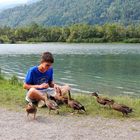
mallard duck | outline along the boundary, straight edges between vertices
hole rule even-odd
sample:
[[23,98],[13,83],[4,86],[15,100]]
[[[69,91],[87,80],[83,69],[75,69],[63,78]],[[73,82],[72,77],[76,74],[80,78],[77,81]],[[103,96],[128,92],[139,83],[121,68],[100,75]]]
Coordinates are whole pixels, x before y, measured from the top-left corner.
[[63,96],[67,96],[68,92],[70,89],[69,85],[60,86],[56,85],[54,87],[56,93],[61,94]]
[[86,111],[83,105],[79,102],[71,98],[71,95],[69,90],[68,93],[68,106],[74,109],[74,110],[78,110],[79,113],[80,109],[82,111],[86,112]]
[[60,96],[54,96],[55,99],[58,104],[67,104],[68,102],[68,97]]
[[109,105],[109,108],[112,103],[113,101],[114,103],[114,100],[107,98],[99,96],[98,97],[98,92],[95,92],[90,95],[95,96],[96,96],[96,99],[99,104],[104,105]]
[[51,111],[52,110],[56,110],[58,115],[59,113],[58,108],[58,104],[53,100],[47,99],[45,102],[45,103],[49,110],[49,115]]
[[28,103],[26,107],[25,108],[25,109],[27,113],[27,118],[29,114],[33,114],[34,115],[34,119],[35,119],[37,110],[36,105],[34,105],[34,104],[30,102],[31,103]]
[[65,104],[63,103],[67,104],[68,102],[68,97],[64,96],[62,93],[60,88],[59,87],[55,87],[55,92],[56,92],[55,96],[52,97],[53,100],[58,104]]
[[113,101],[111,105],[112,109],[113,109],[117,111],[122,112],[123,116],[128,115],[128,113],[131,113],[133,111],[132,108],[129,107],[125,105],[116,103],[114,102]]

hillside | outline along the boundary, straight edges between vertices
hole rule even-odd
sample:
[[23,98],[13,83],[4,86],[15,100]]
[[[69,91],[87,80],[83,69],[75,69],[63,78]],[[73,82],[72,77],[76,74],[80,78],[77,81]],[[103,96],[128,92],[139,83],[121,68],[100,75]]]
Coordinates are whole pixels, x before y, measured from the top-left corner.
[[138,0],[101,0],[103,1],[95,0],[79,0],[66,0],[41,0],[41,1],[29,5],[25,5],[6,10],[0,13],[0,25],[5,25],[13,27],[21,26],[30,24],[33,22],[35,22],[42,25],[55,26],[59,26],[68,25],[76,23],[98,24],[100,24],[116,22],[127,24],[136,23],[140,23],[140,11],[139,9],[140,5],[140,1]]

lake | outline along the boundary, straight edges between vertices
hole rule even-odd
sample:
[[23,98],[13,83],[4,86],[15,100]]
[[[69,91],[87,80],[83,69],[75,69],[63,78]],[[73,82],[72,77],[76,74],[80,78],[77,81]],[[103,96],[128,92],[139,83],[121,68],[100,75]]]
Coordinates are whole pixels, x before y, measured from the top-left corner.
[[78,44],[56,43],[43,43],[39,44],[0,44],[0,67],[3,73],[5,73],[7,77],[9,77],[14,74],[18,76],[23,81],[27,71],[31,66],[38,65],[39,63],[40,54],[45,51],[49,51],[53,53],[55,58],[55,63],[53,64],[54,70],[54,81],[59,84],[63,85],[64,84],[68,84],[71,86],[74,93],[90,93],[99,90],[100,94],[119,95],[140,96],[140,44]]

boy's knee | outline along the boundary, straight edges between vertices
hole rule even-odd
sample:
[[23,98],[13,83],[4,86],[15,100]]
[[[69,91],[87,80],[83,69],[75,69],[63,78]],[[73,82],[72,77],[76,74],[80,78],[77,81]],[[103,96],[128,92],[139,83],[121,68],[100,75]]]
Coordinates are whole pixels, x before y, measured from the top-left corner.
[[29,97],[35,93],[36,89],[34,88],[30,88],[27,95]]
[[34,88],[30,88],[28,92],[30,92],[31,93],[36,91],[36,89]]

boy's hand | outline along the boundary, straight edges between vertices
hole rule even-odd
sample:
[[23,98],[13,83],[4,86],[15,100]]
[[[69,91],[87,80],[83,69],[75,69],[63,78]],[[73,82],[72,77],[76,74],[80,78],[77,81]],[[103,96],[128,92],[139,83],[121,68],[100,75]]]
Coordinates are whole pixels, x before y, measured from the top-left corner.
[[48,88],[49,86],[49,84],[47,83],[41,83],[43,84],[39,85],[39,88]]

